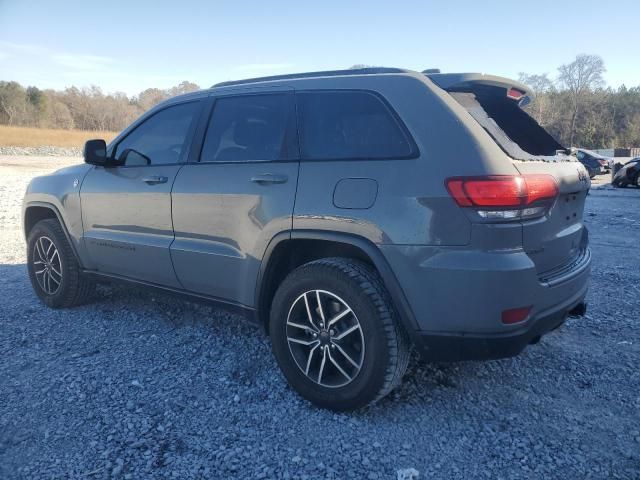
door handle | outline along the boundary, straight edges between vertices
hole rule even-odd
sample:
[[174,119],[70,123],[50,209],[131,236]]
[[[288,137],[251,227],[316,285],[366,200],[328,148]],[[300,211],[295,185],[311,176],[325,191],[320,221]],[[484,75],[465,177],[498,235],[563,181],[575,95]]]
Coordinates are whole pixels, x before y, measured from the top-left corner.
[[268,173],[266,174],[256,175],[251,178],[251,182],[257,183],[261,185],[270,184],[279,184],[286,183],[289,178],[285,175],[281,175]]
[[143,177],[142,181],[150,185],[160,184],[165,183],[169,180],[166,176],[155,175],[151,175],[153,176]]

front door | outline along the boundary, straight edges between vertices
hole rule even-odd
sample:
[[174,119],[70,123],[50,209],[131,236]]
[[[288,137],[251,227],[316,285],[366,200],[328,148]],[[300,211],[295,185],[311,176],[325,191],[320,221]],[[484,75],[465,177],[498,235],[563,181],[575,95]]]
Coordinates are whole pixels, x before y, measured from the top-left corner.
[[94,167],[86,176],[81,187],[81,199],[85,246],[93,268],[99,272],[117,275],[165,286],[179,287],[171,262],[169,247],[174,238],[171,214],[171,187],[186,157],[202,102],[192,101],[170,106],[151,114],[122,139],[116,146],[112,156],[117,159],[118,166],[106,167]]
[[185,165],[178,174],[172,191],[175,240],[171,247],[172,259],[178,279],[186,289],[237,304],[253,306],[256,281],[261,261],[268,244],[275,234],[291,230],[298,171],[298,155],[293,94],[289,92],[276,92],[267,94],[230,95],[216,98],[206,132],[199,161]]

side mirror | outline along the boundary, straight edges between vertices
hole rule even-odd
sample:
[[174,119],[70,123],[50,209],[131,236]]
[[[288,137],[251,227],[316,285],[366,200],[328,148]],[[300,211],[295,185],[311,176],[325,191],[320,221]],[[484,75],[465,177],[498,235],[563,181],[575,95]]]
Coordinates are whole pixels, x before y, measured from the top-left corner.
[[84,161],[89,164],[101,166],[106,166],[108,163],[106,142],[102,139],[94,139],[86,141],[84,148]]

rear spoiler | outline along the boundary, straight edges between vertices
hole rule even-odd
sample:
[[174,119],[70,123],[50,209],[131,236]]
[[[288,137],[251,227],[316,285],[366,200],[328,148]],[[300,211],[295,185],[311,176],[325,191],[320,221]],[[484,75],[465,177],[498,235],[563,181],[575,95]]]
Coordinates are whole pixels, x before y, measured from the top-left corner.
[[452,91],[469,92],[480,86],[501,88],[505,90],[506,95],[517,100],[521,106],[528,104],[534,98],[534,94],[529,87],[519,82],[502,77],[477,73],[431,73],[425,70],[424,74],[438,86],[447,91]]

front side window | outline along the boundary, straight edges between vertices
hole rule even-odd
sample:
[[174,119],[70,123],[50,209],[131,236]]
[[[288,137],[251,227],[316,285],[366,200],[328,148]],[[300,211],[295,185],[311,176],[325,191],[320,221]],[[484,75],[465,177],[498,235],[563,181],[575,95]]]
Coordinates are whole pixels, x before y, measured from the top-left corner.
[[114,157],[125,166],[138,166],[180,163],[185,152],[189,134],[193,123],[196,119],[200,106],[200,102],[190,102],[171,106],[160,111],[147,119],[126,136],[118,145]]
[[297,149],[295,143],[295,113],[292,94],[272,94],[224,97],[216,99],[205,138],[200,160],[206,162],[276,161],[297,158]]
[[415,146],[389,108],[378,96],[366,91],[346,91],[325,91],[303,92],[297,94],[300,123],[300,138],[302,158],[312,160],[355,159],[407,158],[415,155]]

